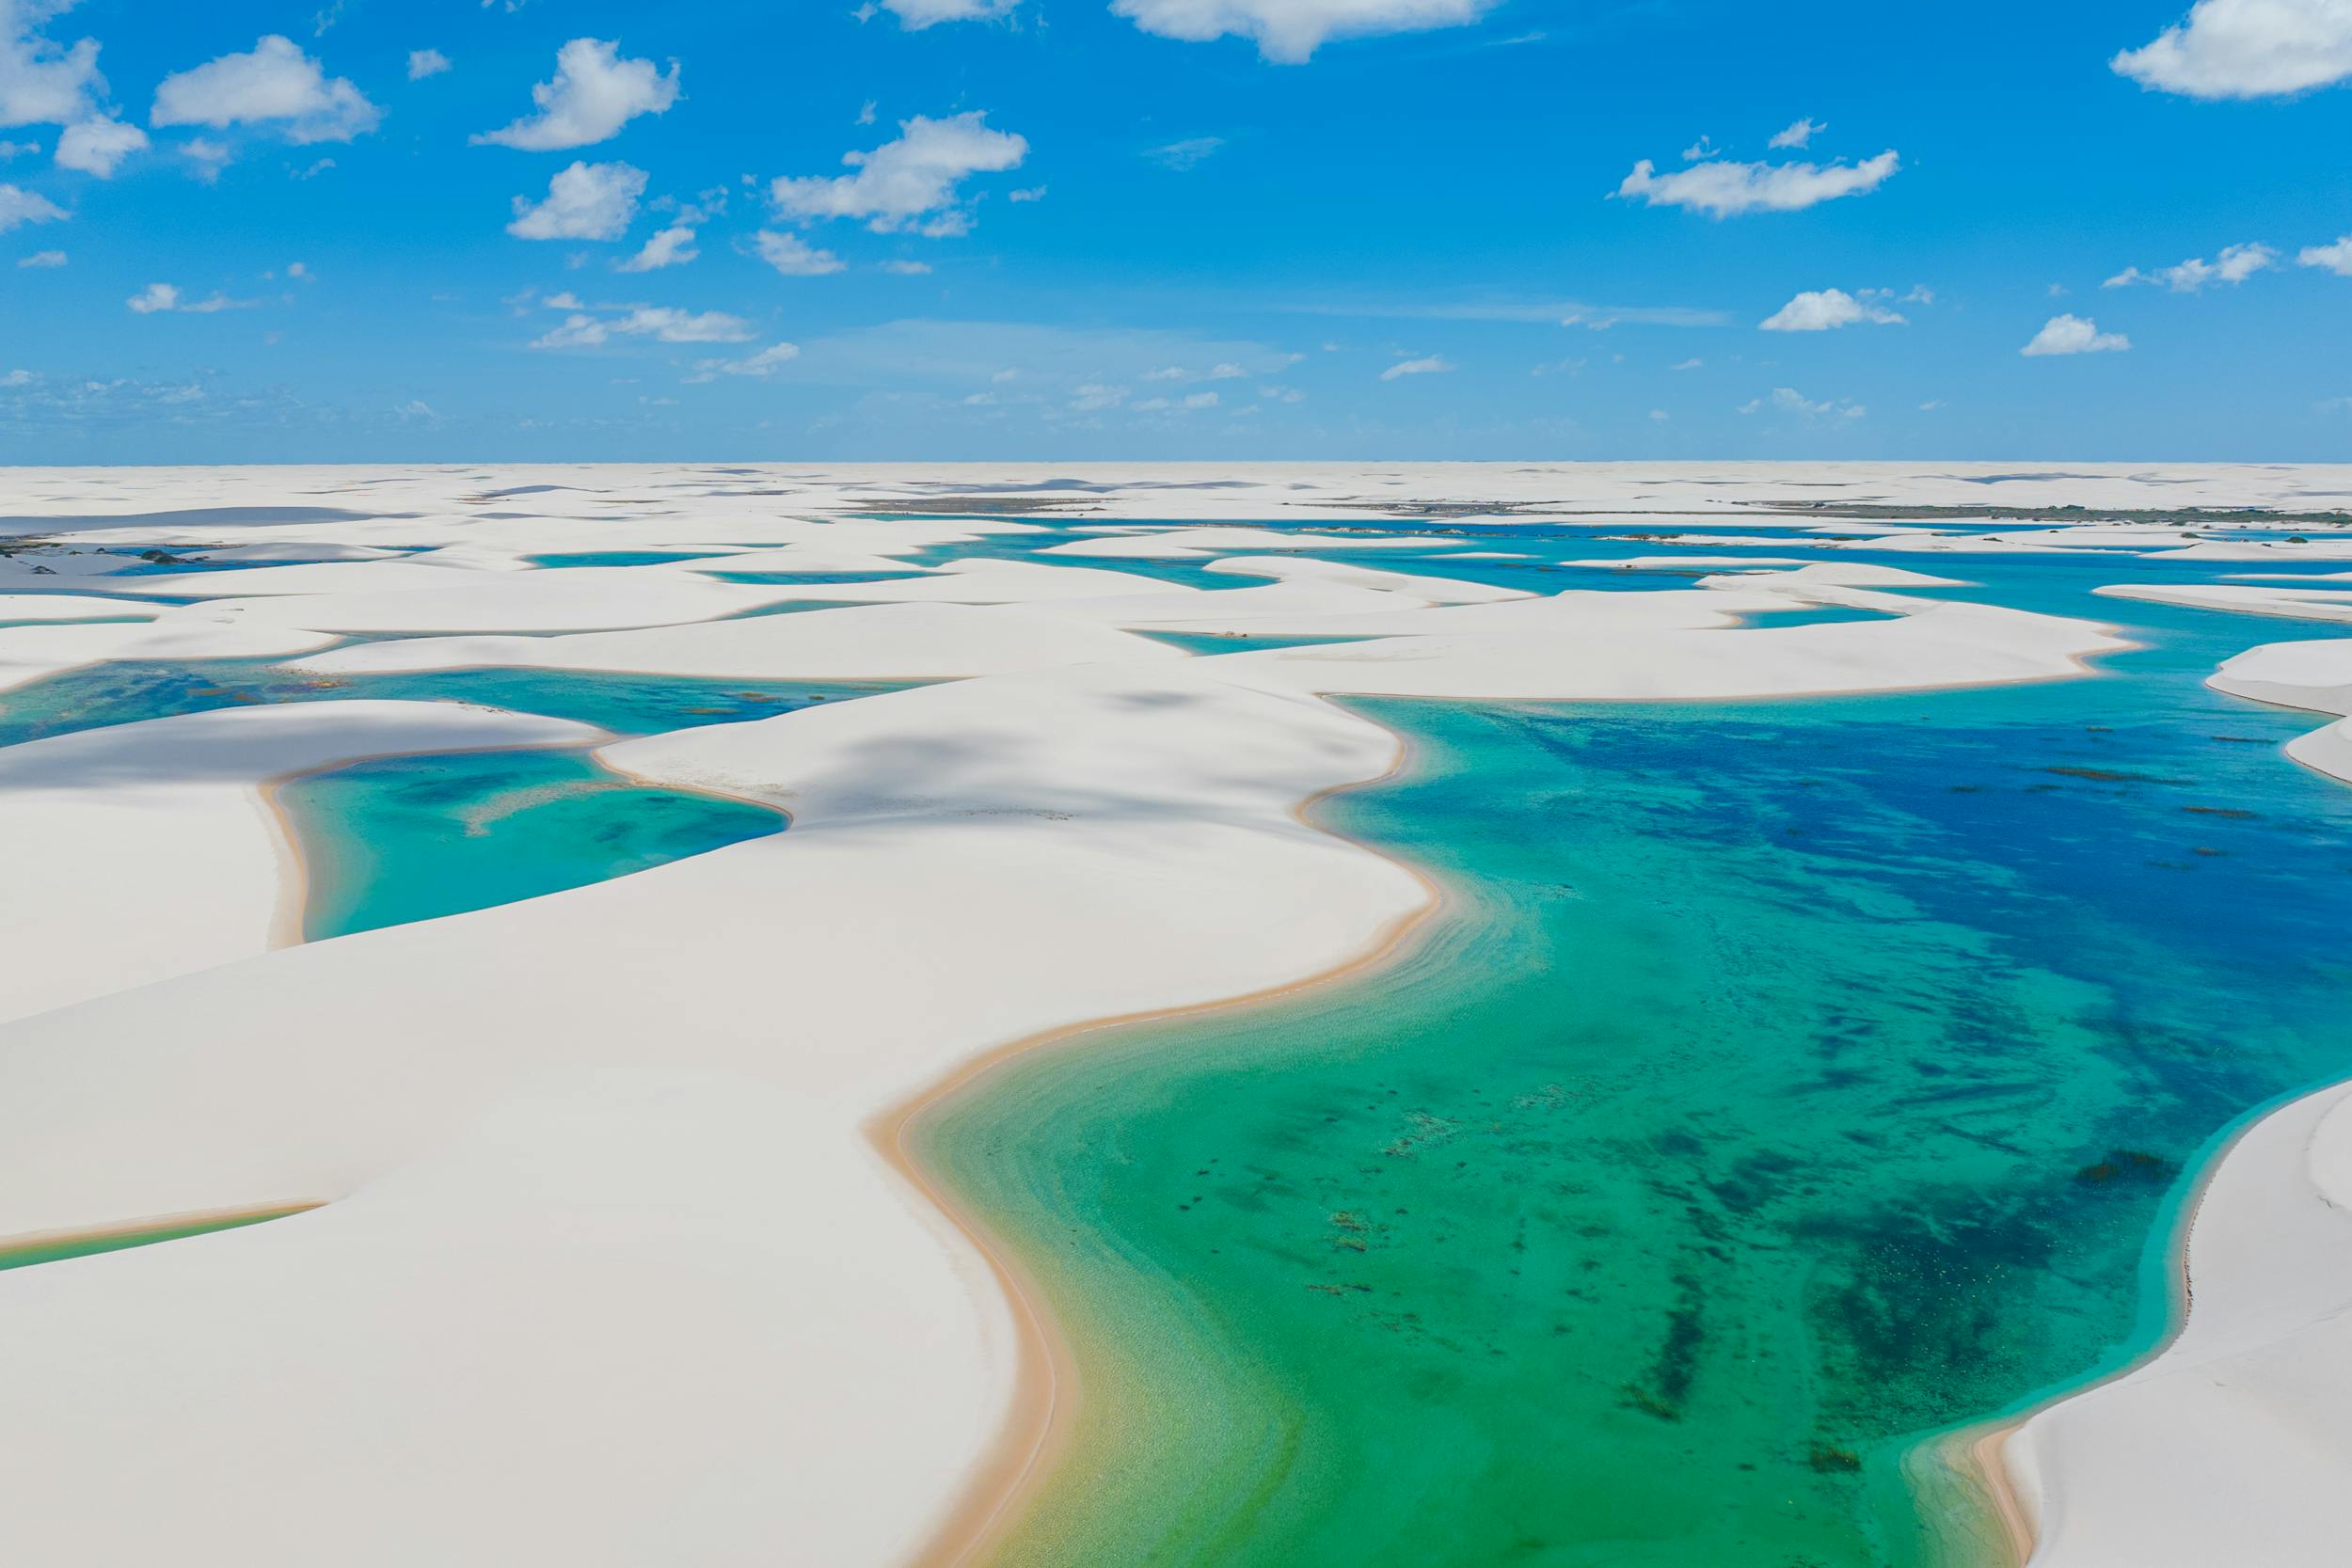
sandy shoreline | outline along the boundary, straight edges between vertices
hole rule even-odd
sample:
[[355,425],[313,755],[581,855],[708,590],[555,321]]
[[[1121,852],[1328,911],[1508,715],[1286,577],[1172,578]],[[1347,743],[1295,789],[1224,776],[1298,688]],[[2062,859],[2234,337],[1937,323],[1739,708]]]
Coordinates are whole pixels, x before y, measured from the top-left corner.
[[928,1546],[907,1561],[905,1568],[963,1568],[988,1560],[1024,1516],[1024,1506],[1049,1481],[1074,1431],[1083,1387],[1082,1368],[1074,1342],[1061,1331],[1047,1293],[1022,1264],[1017,1249],[925,1164],[919,1148],[921,1123],[978,1092],[1003,1066],[1043,1052],[1081,1049],[1088,1037],[1130,1026],[1229,1013],[1370,975],[1398,958],[1438,918],[1450,902],[1445,888],[1421,868],[1311,819],[1313,809],[1335,796],[1380,786],[1409,773],[1415,752],[1407,738],[1397,735],[1397,758],[1379,777],[1322,790],[1291,813],[1301,824],[1377,856],[1412,876],[1428,894],[1425,905],[1396,919],[1364,953],[1304,978],[1218,1001],[1099,1019],[1009,1043],[964,1065],[868,1126],[876,1150],[929,1201],[947,1216],[987,1259],[1016,1307],[1022,1332],[1014,1402],[1003,1434]]

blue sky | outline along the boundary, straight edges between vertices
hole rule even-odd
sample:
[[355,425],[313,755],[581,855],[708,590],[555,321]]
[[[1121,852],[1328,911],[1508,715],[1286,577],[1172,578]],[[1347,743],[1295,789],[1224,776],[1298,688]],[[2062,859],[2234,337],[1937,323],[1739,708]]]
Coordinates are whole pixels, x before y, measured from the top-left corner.
[[1445,458],[2352,459],[2352,0],[2082,0],[2064,6],[1890,7],[1878,0],[893,0],[876,7],[687,0],[658,8],[591,0],[0,1],[0,459],[15,463],[522,459]]

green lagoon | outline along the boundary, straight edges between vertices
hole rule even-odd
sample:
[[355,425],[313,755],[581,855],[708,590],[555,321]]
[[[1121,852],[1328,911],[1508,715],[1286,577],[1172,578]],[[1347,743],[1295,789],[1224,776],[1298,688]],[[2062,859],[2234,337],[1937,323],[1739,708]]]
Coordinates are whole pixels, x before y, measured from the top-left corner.
[[[1922,1568],[1994,1560],[1979,1510],[1919,1458],[1922,1442],[2126,1364],[2167,1326],[2166,1246],[2182,1195],[2228,1131],[2266,1101],[2352,1070],[2352,791],[2285,763],[2276,746],[2316,720],[2206,692],[2197,677],[2257,636],[2233,618],[2130,609],[2150,651],[2118,657],[2104,678],[1993,691],[1719,705],[1356,705],[1413,742],[1404,778],[1327,802],[1323,822],[1429,871],[1450,899],[1405,953],[1376,971],[1278,1002],[1088,1037],[1009,1062],[919,1126],[920,1149],[1041,1283],[1079,1354],[1083,1401],[1073,1451],[997,1560],[1007,1568]],[[2107,616],[2040,577],[2016,592]]]

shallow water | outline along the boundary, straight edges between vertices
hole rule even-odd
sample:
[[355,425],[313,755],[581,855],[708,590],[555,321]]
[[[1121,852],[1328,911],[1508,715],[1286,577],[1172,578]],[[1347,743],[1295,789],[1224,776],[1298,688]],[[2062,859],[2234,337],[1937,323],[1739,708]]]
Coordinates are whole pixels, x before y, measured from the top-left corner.
[[2320,629],[2088,597],[2146,566],[1909,562],[1989,584],[1972,596],[2124,623],[2148,649],[2110,658],[2106,677],[1983,692],[1731,705],[1357,705],[1415,742],[1409,776],[1328,803],[1324,821],[1433,872],[1452,902],[1406,957],[1375,974],[1269,1006],[1122,1030],[1014,1061],[922,1124],[922,1149],[1041,1279],[1079,1352],[1085,1397],[1076,1444],[1000,1560],[1022,1566],[1101,1564],[1858,1568],[1979,1560],[1974,1517],[1908,1495],[1899,1470],[1922,1439],[2118,1366],[2158,1338],[2168,1315],[2160,1241],[2197,1165],[2243,1115],[2283,1093],[2352,1071],[2352,791],[2284,762],[2277,747],[2320,719],[2220,697],[2198,683],[2230,651]]
[[749,802],[638,784],[602,767],[581,752],[524,750],[378,759],[308,776],[281,787],[277,796],[299,839],[309,879],[303,935],[312,941],[403,923],[446,916],[582,886],[784,830],[782,814]]
[[882,692],[905,683],[798,683],[703,679],[523,669],[451,670],[395,674],[321,677],[283,669],[269,659],[97,664],[0,693],[0,746],[86,729],[226,707],[301,701],[371,699],[464,702],[573,720],[628,736],[769,717],[807,705]]

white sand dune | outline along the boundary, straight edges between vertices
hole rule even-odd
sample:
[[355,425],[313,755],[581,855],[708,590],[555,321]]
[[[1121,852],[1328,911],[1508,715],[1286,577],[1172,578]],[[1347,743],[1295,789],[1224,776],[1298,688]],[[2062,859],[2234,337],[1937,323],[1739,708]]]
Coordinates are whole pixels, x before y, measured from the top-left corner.
[[132,599],[73,594],[0,594],[0,622],[70,622],[111,618],[153,619],[160,611],[158,607]]
[[1241,557],[1214,560],[1200,569],[1211,573],[1272,578],[1286,583],[1311,582],[1395,593],[1438,604],[1489,603],[1528,597],[1528,592],[1460,578],[1404,573],[1343,562],[1327,562],[1311,557]]
[[2099,586],[2094,592],[2102,595],[2217,610],[2318,621],[2352,621],[2352,590],[2240,586],[2232,584],[2118,584]]
[[[2217,689],[2250,699],[2329,714],[2352,715],[2352,638],[2265,644],[2228,659],[2205,683]],[[2352,783],[2352,716],[2289,741],[2284,750],[2290,758],[2319,772]]]
[[302,890],[262,788],[270,780],[370,756],[503,747],[592,744],[603,732],[564,721],[453,704],[340,701],[210,711],[87,731],[0,749],[0,843],[7,844],[9,895],[0,906],[0,1020],[8,1020],[261,953],[287,936]]
[[1033,614],[1018,607],[979,607],[952,603],[902,603],[824,610],[631,630],[542,637],[421,638],[356,644],[290,662],[290,667],[320,673],[345,674],[488,667],[609,671],[675,676],[819,680],[896,680],[983,675],[1091,662],[1182,658],[1174,648],[1108,627]]
[[2059,678],[2084,673],[2083,658],[2129,646],[2096,625],[1973,604],[1946,603],[1882,621],[1732,630],[1631,626],[1597,632],[1440,634],[1225,655],[1218,663],[1244,672],[1232,677],[1276,689],[1328,693],[1509,700],[1722,700],[1773,696],[1915,689]]
[[2295,1101],[2254,1124],[2220,1162],[2202,1196],[2188,1240],[2187,1276],[2193,1305],[2177,1338],[2144,1366],[2037,1414],[2005,1442],[2007,1467],[2037,1527],[2031,1568],[2211,1568],[2223,1563],[2274,1568],[2341,1568],[2352,1522],[2352,1086],[2340,1085]]
[[[797,588],[729,584],[700,574],[668,567],[475,571],[373,562],[355,564],[351,570],[402,573],[396,585],[379,589],[349,587],[314,592],[278,591],[265,597],[218,596],[204,608],[254,626],[294,626],[342,633],[416,633],[485,631],[564,631],[626,628],[708,620],[779,604],[803,596]],[[203,579],[265,578],[312,569],[286,567],[199,574]]]
[[[1824,499],[1857,506],[2343,507],[2352,468],[1648,465],[842,467],[570,466],[14,472],[0,534],[53,539],[54,577],[2,560],[11,588],[97,573],[104,594],[204,596],[143,625],[0,627],[0,684],[105,657],[272,657],[341,672],[501,665],[771,678],[966,679],[606,748],[612,766],[654,782],[744,796],[791,812],[792,830],[596,885],[469,914],[264,953],[276,873],[252,781],[337,756],[329,728],[384,705],[338,703],[165,721],[0,751],[28,783],[0,796],[8,838],[45,835],[40,885],[79,876],[54,930],[24,937],[70,985],[0,1030],[0,1236],[315,1200],[326,1207],[257,1227],[0,1275],[0,1561],[49,1568],[415,1568],[418,1563],[885,1567],[926,1541],[1006,1428],[1019,1354],[1015,1316],[983,1258],[875,1151],[875,1119],[1003,1046],[1088,1021],[1247,995],[1365,957],[1429,897],[1403,869],[1300,822],[1298,802],[1389,768],[1397,742],[1325,693],[1577,700],[1774,697],[2066,678],[2122,642],[2094,624],[1881,591],[1959,585],[1870,567],[1722,575],[1704,585],[1549,595],[1288,553],[1213,559],[1216,592],[1059,558],[907,563],[924,550],[1034,531],[996,507],[1086,522],[1120,556],[1350,546],[1256,525],[1432,515],[1508,522],[1706,523],[1733,542],[1844,548],[1788,531],[1970,539],[1810,511]],[[1196,658],[1130,632],[1136,628],[1367,639]],[[278,566],[119,578],[121,548],[246,549]],[[1757,629],[1741,618],[1826,602],[1887,610],[1886,619]],[[537,566],[534,556],[677,548],[697,559],[662,567]],[[864,583],[727,585],[727,570],[914,576]],[[2010,550],[2080,548],[2085,540],[1995,519]],[[326,650],[341,631],[465,633]],[[434,723],[555,724],[428,705]],[[803,600],[849,608],[724,618]],[[2178,543],[2134,527],[2107,548]]]
[[0,693],[75,669],[102,662],[286,657],[325,648],[337,641],[335,634],[248,623],[235,616],[200,610],[175,610],[145,623],[75,623],[0,627]]
[[[0,1560],[60,1568],[166,1561],[199,1568],[506,1561],[884,1564],[904,1559],[930,1530],[1004,1419],[1015,1350],[1004,1302],[977,1259],[862,1141],[869,1119],[990,1047],[1081,1020],[1214,1000],[1292,981],[1359,955],[1427,896],[1412,876],[1295,821],[1297,800],[1388,767],[1394,740],[1325,703],[1239,689],[1182,658],[950,684],[612,747],[607,760],[640,777],[772,800],[796,813],[793,830],[615,880],[501,908],[293,949],[19,1022],[0,1046],[0,1235],[179,1211],[327,1198],[327,1209],[242,1232],[24,1272],[0,1287],[0,1352],[20,1419],[0,1414]],[[98,1476],[138,1507],[95,1510],[77,1500]]]

